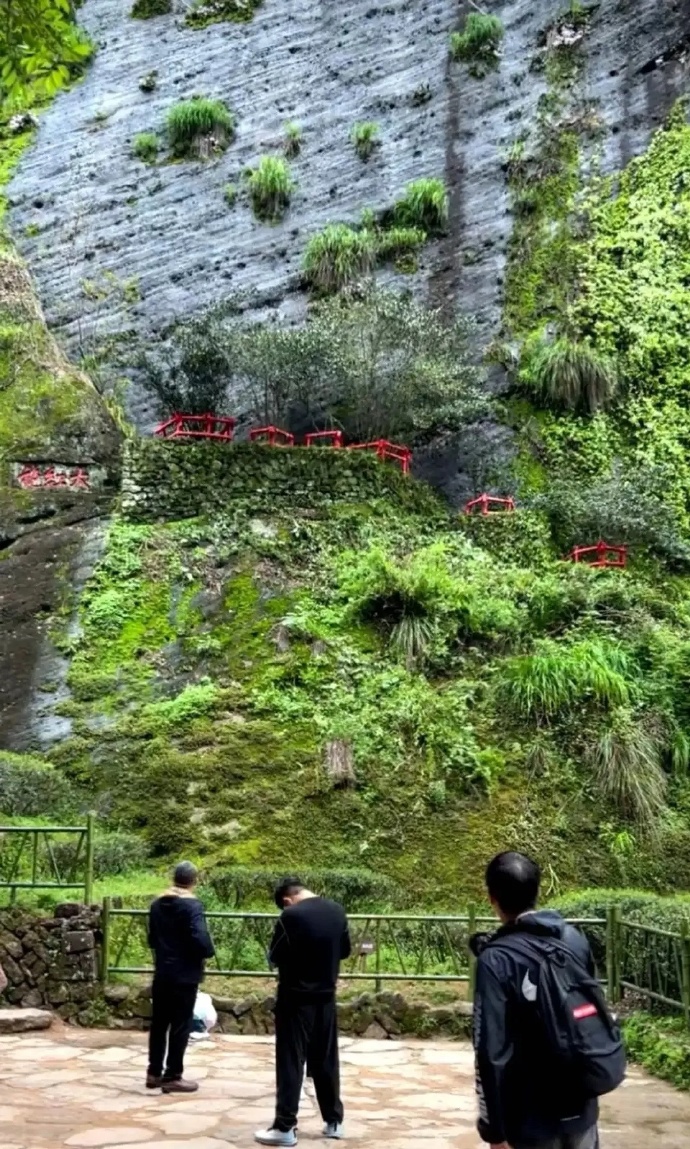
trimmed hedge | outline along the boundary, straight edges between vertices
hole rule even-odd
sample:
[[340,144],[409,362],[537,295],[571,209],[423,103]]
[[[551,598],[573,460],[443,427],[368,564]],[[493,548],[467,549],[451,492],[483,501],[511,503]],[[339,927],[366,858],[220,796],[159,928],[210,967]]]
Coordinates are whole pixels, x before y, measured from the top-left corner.
[[[690,920],[690,893],[666,897],[643,891],[624,889],[591,889],[567,895],[557,901],[555,907],[567,918],[592,918],[605,917],[607,906],[616,905],[621,907],[623,919],[680,934],[682,919]],[[638,982],[649,987],[648,974],[648,949],[642,934],[626,933],[623,960],[623,979]],[[666,984],[665,995],[677,1001],[682,999],[679,977],[678,947],[669,947],[660,939],[657,951],[657,967]],[[599,969],[605,969],[605,927],[589,927],[587,931]],[[655,1003],[650,1007],[655,1014],[673,1012],[672,1007],[666,1007],[661,1003]]]
[[[384,876],[363,868],[336,870],[325,869],[301,870],[298,875],[307,887],[315,892],[342,902],[349,911],[365,911],[398,901],[398,891],[394,882]],[[237,866],[217,870],[209,874],[206,880],[207,887],[223,906],[239,909],[249,904],[266,903],[273,909],[273,895],[275,888],[282,879],[292,875],[266,868],[256,868]]]

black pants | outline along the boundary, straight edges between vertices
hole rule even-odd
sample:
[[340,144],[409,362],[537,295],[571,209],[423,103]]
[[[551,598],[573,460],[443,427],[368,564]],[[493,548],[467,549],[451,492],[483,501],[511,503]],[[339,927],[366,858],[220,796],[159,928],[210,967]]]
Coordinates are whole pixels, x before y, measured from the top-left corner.
[[183,1061],[190,1034],[197,991],[197,986],[171,982],[160,979],[154,979],[152,991],[152,1019],[149,1037],[149,1074],[156,1077],[164,1076],[167,1080],[175,1080],[183,1077]]
[[282,1132],[295,1128],[305,1068],[307,1062],[313,1080],[316,1096],[324,1123],[341,1123],[343,1118],[343,1108],[340,1098],[340,1085],[336,1007],[334,998],[316,1003],[306,1003],[294,998],[279,998],[276,1008],[276,1069],[277,1097],[274,1127]]

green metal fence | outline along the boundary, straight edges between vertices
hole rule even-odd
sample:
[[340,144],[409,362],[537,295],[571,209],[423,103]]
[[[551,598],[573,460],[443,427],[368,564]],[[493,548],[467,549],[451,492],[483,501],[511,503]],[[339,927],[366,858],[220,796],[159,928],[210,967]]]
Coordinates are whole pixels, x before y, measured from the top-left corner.
[[[469,938],[478,929],[494,930],[496,918],[478,916],[472,911],[465,915],[349,914],[352,955],[341,967],[341,981],[373,983],[377,992],[387,983],[467,983],[470,1001],[474,991],[475,963],[468,949]],[[266,955],[276,918],[274,914],[209,911],[206,916],[216,951],[215,961],[207,965],[207,975],[213,977],[262,979],[275,977],[268,967]],[[104,899],[101,976],[105,981],[113,975],[152,974],[151,958],[146,937],[147,910],[114,908],[110,899]],[[586,930],[595,929],[607,930],[607,919],[578,919],[575,924]],[[619,966],[613,959],[607,966],[609,982],[615,992]]]
[[10,905],[16,903],[18,890],[47,890],[82,891],[85,902],[89,905],[93,900],[94,816],[89,813],[85,826],[75,827],[56,826],[32,827],[0,826],[0,890],[8,889]]

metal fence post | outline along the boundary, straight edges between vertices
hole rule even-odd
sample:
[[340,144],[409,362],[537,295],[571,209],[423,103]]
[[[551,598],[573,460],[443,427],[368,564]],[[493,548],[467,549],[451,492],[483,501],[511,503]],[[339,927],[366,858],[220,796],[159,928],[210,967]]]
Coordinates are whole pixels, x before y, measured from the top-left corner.
[[681,995],[686,1024],[690,1030],[690,922],[684,917],[681,921],[680,931],[681,935],[680,945],[681,949]]
[[101,983],[105,985],[108,980],[109,957],[110,943],[110,917],[111,899],[107,895],[103,900],[101,923],[102,940],[101,945],[100,976]]
[[376,921],[375,936],[375,968],[376,972],[375,991],[378,995],[382,989],[382,983],[379,976],[381,967],[381,955],[380,951],[381,931],[381,921],[379,917]]
[[606,908],[606,958],[607,992],[609,1002],[613,1004],[620,1001],[621,995],[621,920],[622,916],[621,907],[616,905],[611,905]]
[[95,816],[93,812],[89,812],[87,816],[86,841],[85,882],[85,901],[87,905],[91,905],[93,898],[94,845]]
[[[476,982],[476,959],[473,953],[469,950],[468,992],[467,996],[470,1003],[474,1001]],[[472,904],[468,909],[468,942],[476,930],[476,909]]]

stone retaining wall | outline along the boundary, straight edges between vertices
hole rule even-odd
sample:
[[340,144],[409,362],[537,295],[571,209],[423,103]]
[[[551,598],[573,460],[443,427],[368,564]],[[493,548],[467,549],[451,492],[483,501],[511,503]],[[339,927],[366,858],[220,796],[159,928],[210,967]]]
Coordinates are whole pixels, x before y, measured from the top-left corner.
[[[410,1002],[401,993],[382,992],[377,994],[364,993],[353,999],[338,1002],[339,1028],[341,1032],[358,1036],[382,1038],[412,1035],[423,1037],[466,1037],[470,1036],[472,1007],[464,1001],[438,1006],[423,1002]],[[236,999],[214,994],[212,986],[206,983],[205,990],[210,993],[218,1014],[218,1030],[222,1033],[256,1035],[272,1034],[275,1028],[274,1017],[275,997],[271,995],[255,996]],[[145,1029],[151,1014],[150,992],[146,989],[117,984],[105,987],[104,998],[112,1027],[126,1029]]]
[[387,498],[422,511],[439,510],[439,503],[428,487],[402,474],[395,464],[381,461],[371,453],[323,448],[275,448],[254,444],[179,443],[150,438],[129,441],[126,448],[122,484],[122,513],[132,521],[172,520],[229,510],[239,504],[261,512],[283,507],[309,509],[333,502],[366,503],[375,498]]
[[0,962],[8,978],[8,986],[3,996],[3,1004],[31,1007],[48,1006],[64,1019],[89,1024],[92,1019],[92,1006],[98,994],[98,943],[100,939],[100,912],[74,903],[56,907],[50,916],[41,917],[17,906],[0,910]]

